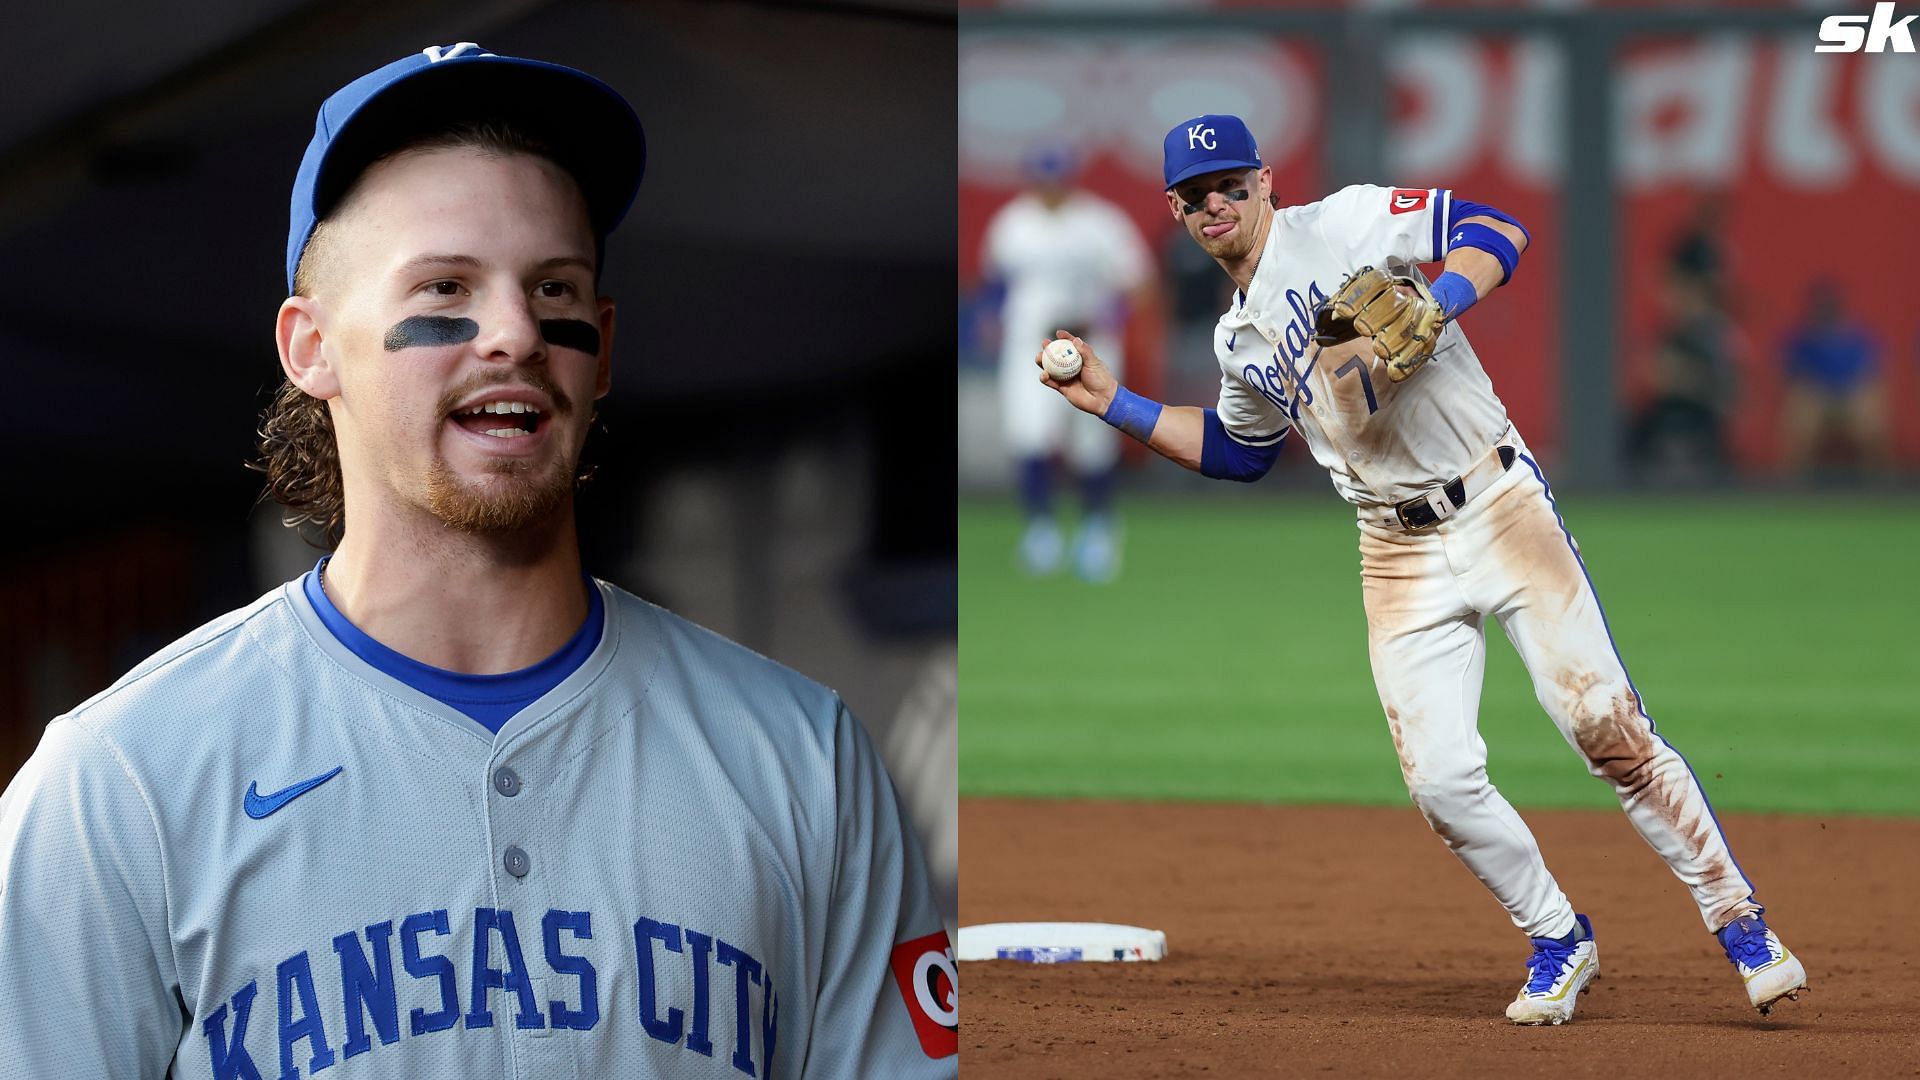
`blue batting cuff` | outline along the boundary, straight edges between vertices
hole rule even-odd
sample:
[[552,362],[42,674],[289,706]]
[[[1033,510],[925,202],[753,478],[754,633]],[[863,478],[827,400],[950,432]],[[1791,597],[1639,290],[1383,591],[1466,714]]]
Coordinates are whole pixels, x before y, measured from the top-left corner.
[[1520,222],[1510,215],[1494,207],[1470,201],[1454,199],[1449,202],[1447,228],[1450,232],[1457,227],[1458,223],[1473,217],[1488,217],[1505,223],[1519,229],[1531,243],[1530,231]]
[[1509,280],[1520,256],[1518,250],[1508,237],[1492,227],[1477,221],[1456,226],[1452,234],[1449,250],[1467,247],[1483,250],[1494,256],[1503,268],[1502,285]]
[[1445,271],[1430,284],[1431,291],[1441,306],[1446,318],[1450,321],[1456,318],[1475,303],[1479,298],[1476,289],[1471,281],[1457,272]]
[[1102,418],[1105,422],[1144,443],[1148,442],[1163,408],[1162,404],[1133,393],[1124,387],[1120,387]]
[[1215,409],[1204,409],[1203,414],[1203,439],[1200,473],[1210,478],[1247,482],[1258,480],[1268,472],[1280,454],[1285,435],[1268,446],[1251,447],[1237,441],[1228,434]]

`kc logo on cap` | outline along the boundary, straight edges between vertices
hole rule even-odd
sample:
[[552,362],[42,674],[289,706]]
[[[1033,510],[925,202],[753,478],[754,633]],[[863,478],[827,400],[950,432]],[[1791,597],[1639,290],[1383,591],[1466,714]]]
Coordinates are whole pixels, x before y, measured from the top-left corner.
[[1221,114],[1207,114],[1184,121],[1169,131],[1163,143],[1165,182],[1169,190],[1186,179],[1211,172],[1263,167],[1254,138],[1245,122],[1237,116]]

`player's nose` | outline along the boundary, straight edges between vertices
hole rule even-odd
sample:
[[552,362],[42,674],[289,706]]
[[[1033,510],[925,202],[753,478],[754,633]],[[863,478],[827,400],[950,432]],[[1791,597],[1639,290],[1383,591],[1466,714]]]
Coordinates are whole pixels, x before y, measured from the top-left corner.
[[518,289],[492,290],[480,314],[480,332],[475,341],[475,348],[487,359],[519,363],[545,359],[546,347],[529,297],[521,295]]

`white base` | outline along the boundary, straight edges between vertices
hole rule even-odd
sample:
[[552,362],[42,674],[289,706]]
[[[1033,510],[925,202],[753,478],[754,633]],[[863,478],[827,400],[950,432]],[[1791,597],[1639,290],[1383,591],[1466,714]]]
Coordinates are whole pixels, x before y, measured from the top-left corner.
[[961,961],[1006,959],[1036,963],[1086,962],[1137,962],[1162,960],[1166,954],[1165,932],[1139,927],[1100,923],[1051,923],[1032,922],[984,924],[960,927],[956,958]]

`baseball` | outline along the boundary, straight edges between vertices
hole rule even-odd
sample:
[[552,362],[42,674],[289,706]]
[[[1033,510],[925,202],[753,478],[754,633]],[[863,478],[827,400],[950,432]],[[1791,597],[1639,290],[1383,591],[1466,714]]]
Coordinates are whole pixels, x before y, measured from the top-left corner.
[[1072,342],[1064,339],[1057,339],[1048,343],[1043,351],[1042,365],[1047,374],[1055,380],[1062,381],[1076,377],[1081,369],[1082,363],[1080,355]]

